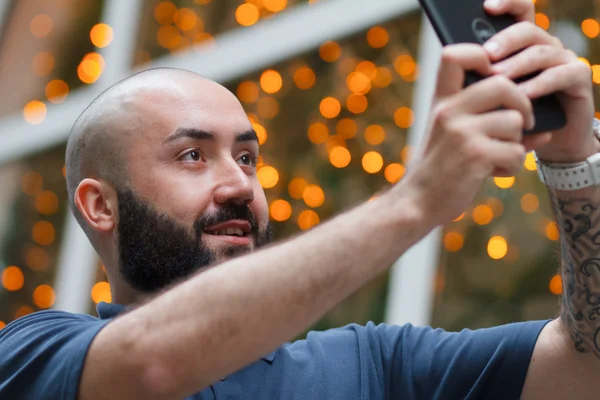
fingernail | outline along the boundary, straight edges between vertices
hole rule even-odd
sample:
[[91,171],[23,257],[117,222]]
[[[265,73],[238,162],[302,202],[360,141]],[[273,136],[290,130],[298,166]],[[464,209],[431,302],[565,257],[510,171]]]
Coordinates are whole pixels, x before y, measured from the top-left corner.
[[488,8],[499,8],[501,4],[501,0],[487,0],[484,2],[484,6]]
[[534,129],[536,124],[535,118],[532,114],[531,119],[528,129],[527,127],[528,130],[532,130]]
[[497,53],[498,55],[500,51],[500,47],[499,45],[496,41],[490,40],[485,43],[483,47],[488,53],[496,55]]

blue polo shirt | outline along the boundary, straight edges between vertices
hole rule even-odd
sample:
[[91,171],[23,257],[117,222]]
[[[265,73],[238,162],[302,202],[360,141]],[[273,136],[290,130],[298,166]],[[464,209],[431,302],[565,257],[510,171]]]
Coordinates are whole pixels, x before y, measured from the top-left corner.
[[[330,400],[375,399],[519,399],[535,342],[546,321],[511,324],[487,329],[451,333],[438,329],[414,327],[410,325],[398,326],[368,324],[363,326],[353,324],[342,328],[309,333],[306,340],[286,344],[248,366],[222,379],[187,399],[325,399]],[[100,318],[51,310],[34,313],[12,322],[0,331],[0,399],[76,399],[86,353],[96,334],[114,317],[125,310],[124,306],[100,303],[97,308]]]

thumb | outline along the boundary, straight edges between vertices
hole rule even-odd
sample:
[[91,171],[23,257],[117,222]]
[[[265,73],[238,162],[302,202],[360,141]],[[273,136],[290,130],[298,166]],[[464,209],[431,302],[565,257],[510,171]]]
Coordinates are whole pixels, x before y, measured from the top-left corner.
[[490,70],[491,64],[488,56],[482,46],[474,44],[458,44],[456,45],[449,45],[444,48],[438,75],[436,90],[436,97],[443,98],[458,93],[463,89],[465,77],[465,71],[474,71],[484,76],[490,75]]

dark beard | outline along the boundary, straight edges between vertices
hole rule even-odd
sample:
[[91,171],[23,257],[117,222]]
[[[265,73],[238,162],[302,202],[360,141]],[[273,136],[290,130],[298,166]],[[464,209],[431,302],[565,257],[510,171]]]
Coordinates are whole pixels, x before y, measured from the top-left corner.
[[220,257],[231,257],[248,252],[251,248],[240,246],[230,246],[221,254],[208,247],[202,238],[204,228],[234,219],[247,220],[251,226],[250,234],[257,248],[272,242],[272,231],[270,223],[261,232],[254,216],[247,205],[240,206],[232,203],[223,206],[217,213],[203,215],[194,223],[193,232],[167,215],[156,210],[149,204],[135,195],[131,189],[117,189],[119,208],[119,220],[117,228],[117,244],[119,255],[119,273],[126,282],[135,289],[147,293],[156,292],[190,276],[204,268],[218,263]]

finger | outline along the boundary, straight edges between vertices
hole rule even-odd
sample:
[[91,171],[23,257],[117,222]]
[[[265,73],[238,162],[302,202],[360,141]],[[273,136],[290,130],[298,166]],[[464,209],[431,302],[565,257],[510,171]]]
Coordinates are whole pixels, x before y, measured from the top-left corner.
[[519,84],[519,90],[532,99],[538,98],[556,92],[562,92],[568,95],[578,97],[585,93],[589,92],[592,85],[591,74],[591,69],[586,65],[578,60],[572,62],[551,68],[546,70],[534,78]]
[[507,176],[514,176],[519,172],[525,160],[526,154],[525,148],[522,144],[518,143],[490,140],[481,145],[485,147],[485,151],[489,156],[490,161],[494,167],[494,171],[500,170],[507,174]]
[[512,110],[516,110],[520,112],[523,117],[525,127],[528,129],[534,128],[535,124],[533,113],[533,108],[530,100],[525,94],[521,92],[516,84],[507,78],[501,75],[488,78],[470,86],[449,100],[448,106],[453,113],[462,113],[477,114],[489,112],[502,107]]
[[472,116],[464,119],[465,129],[480,132],[484,132],[488,137],[499,140],[520,143],[523,136],[523,130],[524,118],[522,114],[515,110],[500,110]]
[[499,61],[525,48],[535,45],[550,45],[563,48],[562,42],[541,28],[529,22],[521,22],[505,29],[499,32],[487,41],[484,46],[492,61]]
[[542,71],[547,69],[553,67],[577,60],[577,55],[568,50],[549,45],[534,45],[507,59],[492,66],[492,72],[502,74],[512,79],[525,76],[538,71]]
[[475,71],[484,76],[490,75],[490,62],[488,56],[481,46],[473,44],[458,44],[447,46],[443,49],[441,63],[438,76],[436,93],[437,97],[445,97],[462,91],[465,77],[465,71]]
[[547,144],[551,141],[552,137],[552,133],[548,132],[547,133],[543,133],[531,135],[528,135],[523,138],[522,143],[525,148],[527,152],[534,150],[543,146]]
[[484,2],[484,7],[487,12],[493,15],[509,14],[516,18],[519,21],[525,21],[534,22],[535,10],[532,0],[488,0]]

